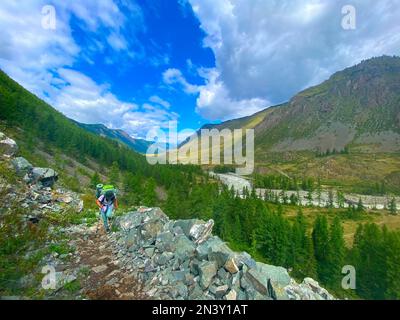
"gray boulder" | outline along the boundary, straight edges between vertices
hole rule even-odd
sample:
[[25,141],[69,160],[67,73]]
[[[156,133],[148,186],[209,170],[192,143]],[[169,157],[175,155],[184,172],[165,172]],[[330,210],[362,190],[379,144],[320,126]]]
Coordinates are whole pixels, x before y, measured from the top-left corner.
[[176,238],[175,243],[175,256],[179,259],[180,263],[183,263],[184,261],[189,259],[194,256],[195,250],[195,246],[193,242],[188,239],[185,235],[181,235]]
[[279,285],[284,286],[286,286],[290,284],[291,279],[286,269],[282,267],[264,264],[264,263],[257,262],[257,269],[261,274],[265,275],[270,279]]
[[4,133],[0,132],[0,157],[6,158],[10,158],[14,156],[18,151],[18,147],[15,141],[7,137]]
[[203,260],[208,259],[208,255],[212,248],[216,248],[223,245],[225,243],[218,237],[214,236],[212,237],[211,237],[206,241],[197,246],[196,251],[197,256],[199,260]]
[[285,286],[281,285],[275,281],[270,279],[269,280],[268,285],[268,289],[270,297],[275,300],[290,300],[289,297],[288,293],[286,291]]
[[199,244],[207,240],[210,235],[211,235],[213,226],[214,226],[214,220],[209,220],[206,224],[204,221],[196,219],[192,219],[188,220],[179,220],[175,222],[174,227],[180,227],[186,236],[197,244]]
[[216,299],[222,299],[223,297],[227,292],[229,290],[229,286],[227,285],[224,285],[216,287],[214,296],[215,294]]
[[163,224],[164,225],[162,221],[155,219],[152,220],[144,224],[142,228],[142,236],[144,240],[146,240],[155,239],[159,233],[160,233],[163,228]]
[[321,287],[318,282],[310,278],[305,278],[301,284],[297,284],[292,278],[290,285],[285,287],[285,291],[288,296],[289,300],[335,300],[335,298],[325,289]]
[[205,222],[204,221],[196,219],[190,219],[186,220],[179,220],[175,221],[174,226],[175,227],[180,227],[184,233],[187,237],[190,237],[190,231],[193,226],[197,224],[201,224]]
[[163,252],[156,260],[157,264],[161,266],[166,265],[172,258],[173,260],[174,254],[170,252]]
[[138,230],[136,229],[132,229],[126,234],[125,243],[128,249],[129,248],[136,250],[136,248],[139,244],[140,240],[140,235]]
[[226,270],[232,274],[239,272],[239,269],[234,259],[235,258],[229,257],[224,266]]
[[213,262],[208,261],[204,261],[197,267],[199,268],[200,282],[201,287],[205,290],[206,289],[211,285],[212,281],[216,275],[218,269],[217,264],[214,260]]
[[253,259],[251,257],[247,252],[242,252],[242,253],[234,255],[234,261],[237,266],[239,269],[245,266],[249,268],[256,268],[256,261]]
[[[273,297],[275,294],[275,298],[278,293],[280,297],[283,297],[283,292],[281,296],[279,289],[284,287],[290,284],[291,279],[286,269],[282,267],[278,267],[264,264],[257,261],[256,268],[250,269],[244,274],[244,277],[252,286],[256,291],[265,296]],[[247,286],[247,291],[251,291]]]
[[189,294],[189,299],[192,300],[200,300],[204,298],[204,294],[202,289],[201,288],[198,284],[196,284],[191,291],[190,296]]
[[131,212],[116,219],[115,224],[117,227],[123,231],[128,231],[134,228],[136,228],[142,224],[143,216],[143,215],[137,212]]
[[23,176],[30,172],[33,168],[32,164],[28,162],[25,158],[21,157],[14,158],[11,162],[15,169],[17,174],[18,175],[22,177]]
[[163,251],[167,251],[171,252],[175,251],[175,246],[174,237],[172,233],[168,231],[166,232],[164,232],[157,235],[156,242],[156,246],[158,250]]
[[151,247],[147,248],[144,250],[147,257],[151,258],[152,257],[153,257],[155,250],[155,248],[154,247]]
[[28,173],[28,177],[29,183],[39,183],[44,187],[52,187],[54,184],[58,179],[58,173],[54,170],[50,168],[39,168],[35,167]]
[[186,282],[186,277],[187,273],[183,271],[173,271],[169,274],[170,282],[170,283],[174,283],[178,282],[181,283]]
[[216,261],[218,265],[218,269],[224,266],[229,258],[233,255],[233,251],[224,243],[223,242],[218,244],[210,246],[208,254],[208,260],[211,261]]

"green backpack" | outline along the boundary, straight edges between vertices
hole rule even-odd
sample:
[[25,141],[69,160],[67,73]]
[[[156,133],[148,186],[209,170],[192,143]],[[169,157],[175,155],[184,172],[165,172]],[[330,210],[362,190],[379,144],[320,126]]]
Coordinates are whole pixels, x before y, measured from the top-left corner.
[[108,201],[112,200],[116,197],[117,193],[117,189],[112,185],[106,185],[99,184],[96,188],[96,196],[97,200],[101,195],[104,195]]

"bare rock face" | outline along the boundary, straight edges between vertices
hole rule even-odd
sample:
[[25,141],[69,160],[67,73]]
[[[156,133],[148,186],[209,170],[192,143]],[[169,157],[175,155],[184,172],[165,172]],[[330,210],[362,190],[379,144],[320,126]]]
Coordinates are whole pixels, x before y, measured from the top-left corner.
[[196,300],[200,299],[217,300],[248,300],[329,299],[334,298],[322,288],[313,279],[305,279],[303,283],[299,285],[289,276],[288,271],[284,268],[257,262],[246,252],[238,253],[233,252],[220,238],[212,235],[213,220],[206,222],[196,219],[172,221],[158,208],[141,209],[127,214],[116,219],[114,225],[119,230],[111,236],[121,264],[128,270],[134,270],[132,274],[142,282],[145,292],[154,299],[170,300],[175,299]]
[[16,142],[13,140],[7,137],[4,133],[0,132],[0,157],[5,158],[10,158],[14,156],[18,151],[18,147]]

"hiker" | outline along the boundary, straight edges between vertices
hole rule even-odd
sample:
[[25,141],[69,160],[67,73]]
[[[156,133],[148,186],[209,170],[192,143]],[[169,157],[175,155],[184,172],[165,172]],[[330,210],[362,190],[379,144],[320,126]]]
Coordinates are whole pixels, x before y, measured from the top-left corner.
[[116,190],[114,186],[108,185],[104,186],[99,184],[96,189],[96,203],[100,209],[100,214],[103,221],[106,232],[109,232],[110,230],[108,222],[112,217],[114,209],[115,211],[118,207],[118,202],[116,194]]

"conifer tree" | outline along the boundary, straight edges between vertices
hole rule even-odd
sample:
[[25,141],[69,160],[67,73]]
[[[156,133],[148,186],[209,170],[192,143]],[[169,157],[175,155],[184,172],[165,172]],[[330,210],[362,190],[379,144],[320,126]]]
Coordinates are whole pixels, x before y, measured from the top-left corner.
[[97,185],[101,183],[100,177],[97,171],[95,171],[91,178],[91,180],[90,184],[91,188],[96,188]]
[[325,216],[319,215],[315,221],[313,230],[312,234],[313,244],[315,256],[317,263],[317,270],[318,278],[325,283],[327,282],[329,276],[327,276],[329,272],[329,265],[328,263],[330,254],[329,237],[329,232],[327,219]]
[[143,204],[148,207],[153,207],[157,205],[157,195],[155,190],[156,188],[156,183],[154,179],[152,178],[151,178],[147,180],[144,187],[143,198]]
[[345,253],[346,247],[345,249],[344,232],[340,219],[337,215],[334,219],[330,229],[329,256],[328,255],[329,272],[326,276],[327,280],[327,283],[334,287],[340,288],[340,281],[342,277],[341,271],[344,264]]
[[398,300],[400,299],[400,276],[399,278],[400,270],[400,234],[397,230],[397,232],[388,232],[384,240],[384,249],[386,256],[386,282],[388,286],[385,291],[385,299]]
[[362,297],[368,299],[384,299],[386,288],[386,264],[387,258],[384,251],[383,240],[383,233],[376,224],[367,224],[362,227],[359,227],[356,233],[354,244],[352,252],[354,252],[357,259],[354,261],[357,274],[357,293]]
[[312,242],[307,232],[307,224],[304,217],[301,209],[299,209],[296,219],[292,226],[291,233],[291,246],[290,251],[289,264],[293,269],[293,274],[300,278],[309,277],[315,277],[316,264],[313,250],[312,246]]
[[329,208],[333,208],[334,206],[334,195],[332,190],[329,190],[328,195],[328,200],[327,207]]
[[365,208],[364,206],[361,198],[360,197],[357,205],[357,211],[360,212],[364,212]]
[[165,211],[168,216],[173,219],[178,219],[182,218],[181,214],[179,194],[177,190],[173,185],[168,191],[168,194],[166,202],[164,206]]
[[120,170],[117,162],[113,162],[112,166],[110,170],[109,179],[109,183],[115,185],[117,187],[120,181]]
[[396,199],[394,198],[393,197],[389,203],[389,209],[388,207],[390,214],[395,215],[397,214],[397,208]]

